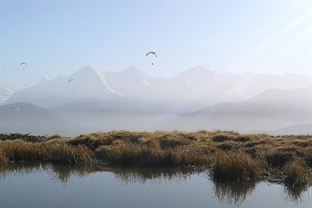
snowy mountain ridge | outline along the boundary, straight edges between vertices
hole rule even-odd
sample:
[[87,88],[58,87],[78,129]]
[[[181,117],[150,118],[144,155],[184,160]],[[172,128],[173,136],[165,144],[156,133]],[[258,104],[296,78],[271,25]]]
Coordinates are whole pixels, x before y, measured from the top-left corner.
[[110,72],[108,71],[100,72],[89,66],[85,66],[72,74],[67,76],[59,76],[53,79],[49,77],[45,77],[36,85],[31,87],[27,87],[14,93],[3,93],[2,102],[6,101],[6,104],[17,102],[28,102],[41,107],[54,107],[86,98],[93,98],[108,101],[115,97],[137,97],[174,106],[179,106],[183,109],[198,109],[202,107],[213,105],[220,102],[233,102],[245,100],[268,89],[276,89],[295,90],[301,88],[306,88],[310,86],[309,78],[297,75],[288,75],[280,76],[248,73],[244,75],[240,75],[227,73],[224,74],[211,71],[208,67],[202,66],[195,67],[185,71],[176,76],[169,78],[153,78],[134,66],[130,66],[126,69],[119,72]]
[[11,89],[1,86],[1,90],[7,94],[0,106],[2,113],[1,119],[5,120],[0,129],[4,132],[22,132],[45,133],[63,133],[67,135],[75,135],[89,132],[102,131],[109,131],[119,129],[137,131],[174,130],[193,131],[203,129],[211,130],[216,129],[232,130],[244,132],[272,132],[277,129],[281,131],[290,132],[288,126],[298,132],[308,132],[310,119],[311,105],[311,89],[309,77],[294,75],[288,75],[280,76],[248,73],[244,75],[226,73],[224,74],[211,71],[206,67],[196,67],[170,78],[154,78],[133,66],[119,72],[100,72],[87,65],[70,75],[53,78],[45,77],[36,85],[30,87]]
[[14,94],[13,93],[22,89],[26,87],[23,86],[19,86],[15,85],[9,86],[5,86],[1,84],[0,85],[0,104],[4,102],[10,97]]

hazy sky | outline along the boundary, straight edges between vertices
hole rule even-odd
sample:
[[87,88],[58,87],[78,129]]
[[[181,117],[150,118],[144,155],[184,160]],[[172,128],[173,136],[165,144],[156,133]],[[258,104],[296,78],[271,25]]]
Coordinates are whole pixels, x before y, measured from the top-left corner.
[[[242,74],[246,72],[269,73],[273,74],[296,73],[311,76],[311,0],[302,1],[298,0],[290,1],[263,0],[229,1],[140,1],[56,1],[25,1],[1,0],[1,84],[34,85],[46,74],[55,77],[59,75],[69,75],[85,65],[90,65],[99,71],[121,71],[132,65],[136,66],[146,73],[155,76],[162,76],[169,77],[195,66],[204,65],[217,72],[229,72]],[[156,51],[158,58],[145,56],[148,51]],[[29,65],[23,70],[20,62],[25,62]]]

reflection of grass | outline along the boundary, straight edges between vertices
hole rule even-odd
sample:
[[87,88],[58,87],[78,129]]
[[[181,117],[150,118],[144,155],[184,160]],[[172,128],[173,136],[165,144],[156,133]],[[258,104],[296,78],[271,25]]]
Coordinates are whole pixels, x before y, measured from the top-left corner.
[[113,168],[108,171],[112,171],[115,174],[116,178],[127,184],[135,183],[139,183],[143,184],[147,182],[148,181],[158,181],[175,180],[184,181],[189,177],[195,172],[202,172],[199,170],[194,170],[194,168],[161,168],[157,167],[159,168]]
[[58,180],[63,183],[67,183],[70,179],[71,177],[75,176],[82,177],[86,175],[99,170],[95,167],[90,164],[83,165],[79,164],[69,164],[71,165],[65,164],[54,163],[38,162],[18,162],[20,163],[10,164],[6,165],[4,169],[0,169],[0,178],[13,173],[16,174],[27,174],[45,171],[49,173]]
[[0,178],[3,177],[4,177],[8,174],[15,173],[28,174],[32,172],[38,172],[46,167],[46,164],[43,164],[35,162],[25,162],[21,163],[17,163],[13,165],[11,164],[1,165],[0,172]]
[[[205,168],[183,167],[161,167],[149,168],[101,166],[90,164],[64,164],[56,163],[34,162],[19,162],[14,164],[7,164],[4,169],[0,169],[0,180],[10,175],[20,174],[24,175],[36,173],[41,174],[45,172],[49,174],[53,180],[57,180],[65,185],[69,183],[71,179],[83,178],[93,173],[100,172],[106,172],[113,173],[116,179],[127,185],[136,184],[147,184],[145,183],[159,184],[163,182],[175,181],[176,182],[183,182],[189,179],[195,173],[200,174],[204,174]],[[221,203],[225,203],[232,207],[240,207],[247,197],[251,195],[260,180],[246,180],[235,182],[223,182],[212,180],[213,186],[214,197],[218,199]],[[297,204],[301,202],[304,193],[307,189],[307,187],[296,187],[294,188],[285,186],[283,192],[285,200]],[[207,178],[207,186],[209,182]]]
[[309,185],[311,176],[308,169],[312,167],[312,136],[294,136],[274,137],[263,134],[239,134],[235,132],[221,131],[210,132],[206,131],[190,132],[141,132],[113,131],[107,133],[97,132],[97,133],[81,135],[75,138],[64,138],[58,135],[48,137],[17,134],[0,134],[0,163],[2,167],[10,162],[21,161],[43,161],[63,163],[72,163],[91,164],[98,161],[102,164],[129,166],[151,167],[168,166],[190,166],[211,168],[213,176],[217,181],[233,181],[256,178],[269,175],[280,174],[286,184],[293,186]]
[[90,165],[82,165],[72,164],[68,165],[51,163],[47,167],[46,165],[46,170],[50,170],[50,172],[54,174],[55,177],[59,179],[62,183],[66,183],[69,182],[70,178],[75,176],[82,177],[83,177],[91,173],[97,171]]
[[251,194],[255,188],[258,181],[252,180],[248,181],[236,182],[215,182],[214,185],[214,190],[215,194],[219,201],[230,205],[231,206],[235,206],[239,207],[245,200],[247,196]]
[[307,191],[307,188],[305,187],[293,187],[285,186],[284,189],[285,196],[284,196],[286,200],[293,203],[297,205],[302,202],[302,197],[304,196],[302,196],[305,191]]

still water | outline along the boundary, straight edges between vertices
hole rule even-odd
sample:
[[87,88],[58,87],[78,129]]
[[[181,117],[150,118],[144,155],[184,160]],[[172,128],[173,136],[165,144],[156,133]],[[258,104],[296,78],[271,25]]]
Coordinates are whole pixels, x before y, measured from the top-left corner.
[[27,165],[24,164],[20,165],[16,165],[0,170],[0,208],[33,208],[37,207],[80,208],[94,207],[109,208],[137,208],[141,207],[148,208],[182,208],[233,207],[250,207],[257,208],[264,207],[285,208],[289,207],[312,208],[312,188],[300,189],[288,189],[282,185],[270,183],[265,181],[250,181],[242,183],[214,183],[210,178],[206,171],[196,171],[188,169],[153,169],[113,168],[97,168],[86,166],[75,166],[48,164],[37,164]]

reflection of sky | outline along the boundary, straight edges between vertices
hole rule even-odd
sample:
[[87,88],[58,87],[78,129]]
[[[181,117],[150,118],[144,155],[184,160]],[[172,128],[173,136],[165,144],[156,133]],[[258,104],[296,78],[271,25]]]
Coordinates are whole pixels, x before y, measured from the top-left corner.
[[[241,207],[248,207],[247,205],[253,205],[261,207],[295,207],[306,208],[310,207],[312,203],[309,194],[310,196],[310,194],[312,190],[311,186],[306,192],[302,192],[300,196],[302,197],[300,198],[296,198],[296,199],[290,196],[285,193],[285,188],[281,186],[276,184],[264,183],[260,183],[253,192],[250,197],[248,197]],[[251,206],[249,207],[254,207],[255,206]]]
[[[120,71],[131,65],[135,65],[147,73],[153,75],[173,76],[184,70],[199,65],[205,65],[216,71],[225,72],[243,73],[248,71],[280,74],[289,73],[310,74],[311,40],[311,6],[309,1],[286,1],[263,2],[233,1],[191,2],[185,1],[166,2],[162,1],[150,2],[118,2],[111,1],[107,2],[43,1],[1,1],[1,83],[8,84],[36,84],[44,75],[49,74],[53,77],[60,75],[68,75],[85,65],[90,65],[101,71]],[[146,52],[153,50],[158,53],[158,57],[153,66],[145,56]],[[20,62],[28,62],[28,67],[23,71]]]
[[[162,180],[155,179],[147,180],[143,183],[138,182],[137,180],[125,182],[119,179],[113,173],[107,172],[99,172],[88,174],[82,177],[73,176],[65,183],[60,182],[54,174],[50,172],[40,172],[36,171],[26,175],[13,173],[1,179],[1,195],[0,206],[9,208],[12,207],[69,207],[108,207],[112,208],[127,207],[177,207],[181,208],[186,207],[230,207],[230,204],[224,203],[220,203],[214,192],[213,185],[205,174],[195,174],[184,179],[180,179],[174,178]],[[295,203],[285,200],[282,187],[274,184],[259,183],[251,193],[247,195],[246,200],[242,202],[240,208],[251,207],[255,208],[260,207],[293,207]],[[311,203],[309,201],[308,192],[302,194],[302,203],[297,204],[297,208],[307,208]],[[309,193],[312,189],[310,188]]]

